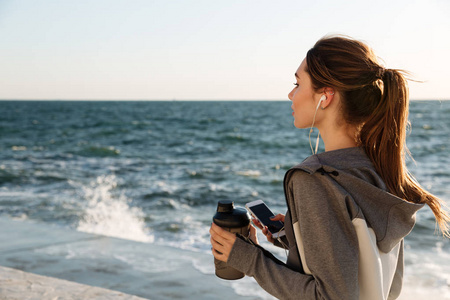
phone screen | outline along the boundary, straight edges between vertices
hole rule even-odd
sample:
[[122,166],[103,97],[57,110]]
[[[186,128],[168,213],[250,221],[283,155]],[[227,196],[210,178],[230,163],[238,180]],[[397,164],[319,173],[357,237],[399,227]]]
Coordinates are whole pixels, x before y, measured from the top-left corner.
[[253,206],[249,208],[252,212],[259,220],[261,222],[266,226],[267,226],[270,232],[272,233],[276,233],[280,231],[283,228],[284,224],[280,221],[273,221],[269,218],[274,216],[274,215],[270,209],[263,203]]

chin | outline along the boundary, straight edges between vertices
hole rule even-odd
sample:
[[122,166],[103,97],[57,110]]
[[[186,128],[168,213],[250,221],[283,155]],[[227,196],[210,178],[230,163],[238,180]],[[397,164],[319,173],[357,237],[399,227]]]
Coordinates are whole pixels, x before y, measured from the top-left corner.
[[295,122],[294,120],[294,126],[299,129],[303,129],[311,127],[310,126],[310,125],[299,123],[301,122]]

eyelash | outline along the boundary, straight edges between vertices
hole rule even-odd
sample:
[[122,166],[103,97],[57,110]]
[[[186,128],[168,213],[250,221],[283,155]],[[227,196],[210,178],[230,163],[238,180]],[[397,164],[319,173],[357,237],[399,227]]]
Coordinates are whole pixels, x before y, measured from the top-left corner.
[[297,87],[299,87],[299,84],[297,83],[292,83]]

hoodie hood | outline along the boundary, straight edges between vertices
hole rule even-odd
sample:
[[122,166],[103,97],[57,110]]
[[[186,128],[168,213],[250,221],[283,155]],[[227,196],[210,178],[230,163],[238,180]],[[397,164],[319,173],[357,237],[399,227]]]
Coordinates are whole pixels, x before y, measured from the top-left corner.
[[388,192],[385,184],[376,171],[372,163],[362,147],[355,147],[325,152],[311,156],[293,169],[300,169],[310,174],[317,172],[326,173],[330,174],[334,181],[344,189],[354,200],[360,208],[363,215],[369,227],[373,229],[375,233],[378,247],[382,251],[387,253],[407,235],[411,232],[415,223],[415,213],[425,204],[417,204],[406,201]]

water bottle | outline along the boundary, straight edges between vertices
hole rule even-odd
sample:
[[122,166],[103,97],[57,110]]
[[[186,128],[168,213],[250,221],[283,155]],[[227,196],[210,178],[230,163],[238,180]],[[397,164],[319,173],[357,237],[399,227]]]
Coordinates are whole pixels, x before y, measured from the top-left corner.
[[[227,200],[223,200],[218,202],[217,211],[213,218],[213,222],[224,229],[233,233],[238,233],[246,237],[249,235],[250,223],[250,218],[245,208],[235,207],[234,202]],[[246,275],[245,274],[229,266],[224,262],[218,260],[214,258],[215,268],[215,274],[220,278],[230,280],[234,280],[242,278]]]

